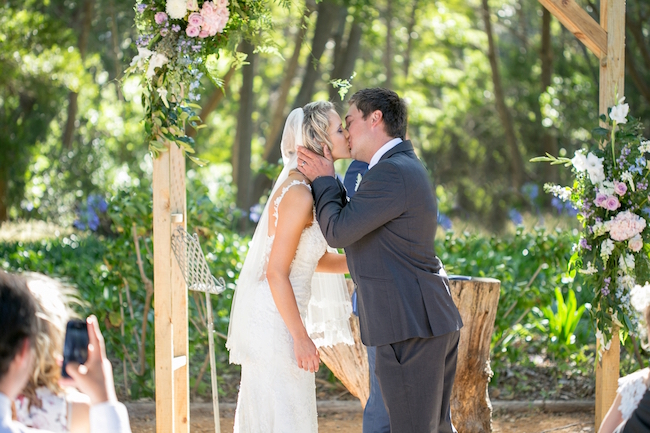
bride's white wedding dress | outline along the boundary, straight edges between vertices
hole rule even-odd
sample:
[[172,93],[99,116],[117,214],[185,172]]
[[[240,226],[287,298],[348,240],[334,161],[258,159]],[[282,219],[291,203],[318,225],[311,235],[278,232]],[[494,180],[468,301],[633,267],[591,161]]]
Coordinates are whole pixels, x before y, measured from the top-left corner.
[[[284,167],[277,180],[269,201],[263,211],[252,239],[234,294],[226,346],[230,352],[230,362],[243,366],[234,426],[235,433],[310,433],[318,431],[316,406],[315,375],[299,368],[295,356],[292,338],[274,302],[266,276],[266,271],[275,235],[268,236],[270,223],[277,227],[279,204],[291,188],[311,188],[306,182],[295,180],[288,182],[290,172],[297,167],[297,146],[302,146],[302,128],[304,112],[299,108],[292,111],[286,122],[281,145]],[[351,305],[344,275],[315,273],[318,262],[329,248],[314,215],[312,224],[303,229],[290,270],[289,278],[303,323],[316,347],[331,346],[341,343],[354,344],[349,324]]]
[[[241,381],[234,425],[234,432],[310,433],[318,431],[315,392],[315,375],[298,367],[294,352],[292,338],[274,302],[264,271],[266,267],[275,236],[269,236],[266,241],[264,258],[260,268],[260,280],[257,287],[257,301],[250,312],[250,335],[254,348],[242,365]],[[301,316],[305,319],[311,293],[311,281],[319,260],[327,250],[327,244],[315,218],[313,224],[303,230],[290,271],[290,280]],[[294,181],[284,188],[274,203],[274,219],[277,227],[278,207],[286,192],[293,187],[312,189],[305,182]]]

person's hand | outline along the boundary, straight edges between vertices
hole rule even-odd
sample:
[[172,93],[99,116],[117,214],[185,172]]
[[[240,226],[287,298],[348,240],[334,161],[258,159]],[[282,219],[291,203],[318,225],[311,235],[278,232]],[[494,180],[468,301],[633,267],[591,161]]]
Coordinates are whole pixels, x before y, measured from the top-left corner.
[[311,181],[315,180],[318,177],[327,176],[334,177],[335,173],[332,156],[328,145],[323,145],[324,157],[317,154],[302,146],[298,146],[298,164],[297,169]]
[[112,401],[117,401],[115,391],[111,364],[106,356],[104,340],[99,328],[99,325],[96,317],[93,315],[87,318],[87,324],[89,341],[88,350],[88,360],[82,365],[72,362],[67,363],[66,371],[72,379],[71,381],[61,380],[62,385],[70,385],[74,386],[89,397],[92,405]]
[[294,339],[294,351],[299,368],[312,373],[317,372],[319,368],[320,359],[318,351],[312,340],[307,336],[298,339]]

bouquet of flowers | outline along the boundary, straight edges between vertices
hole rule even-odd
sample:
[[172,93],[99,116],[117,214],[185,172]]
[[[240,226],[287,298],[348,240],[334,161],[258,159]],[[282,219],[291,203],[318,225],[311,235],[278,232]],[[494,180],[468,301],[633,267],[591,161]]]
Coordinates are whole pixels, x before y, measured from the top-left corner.
[[[126,73],[141,72],[144,84],[143,103],[145,110],[145,126],[150,150],[155,158],[171,143],[175,143],[185,153],[193,153],[194,140],[185,133],[186,122],[197,130],[204,126],[199,124],[201,120],[194,110],[202,108],[195,102],[200,100],[199,90],[201,77],[206,73],[220,86],[220,81],[211,72],[207,60],[224,48],[233,52],[241,36],[250,37],[268,23],[268,11],[263,0],[139,0],[136,4],[136,24],[140,35],[136,43],[138,51]],[[199,159],[189,156],[194,162],[201,163]]]
[[551,155],[532,159],[571,167],[575,177],[572,187],[565,187],[547,183],[544,189],[564,201],[570,201],[579,212],[577,217],[584,228],[571,263],[577,266],[584,275],[586,286],[594,290],[591,314],[596,327],[601,351],[609,348],[613,327],[617,326],[625,332],[635,334],[639,318],[630,301],[631,291],[642,289],[650,279],[650,225],[646,224],[650,213],[648,178],[650,172],[647,157],[650,152],[650,142],[642,137],[643,127],[640,121],[629,116],[629,107],[622,98],[617,105],[608,110],[608,116],[602,115],[601,119],[606,126],[594,129],[593,136],[601,138],[598,144],[576,151],[572,159],[555,157]]

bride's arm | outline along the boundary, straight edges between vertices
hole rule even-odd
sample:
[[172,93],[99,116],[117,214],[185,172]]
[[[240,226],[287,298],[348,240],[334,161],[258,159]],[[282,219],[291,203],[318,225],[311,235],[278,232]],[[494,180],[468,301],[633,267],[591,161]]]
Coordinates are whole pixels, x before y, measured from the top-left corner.
[[599,433],[612,433],[623,421],[622,415],[619,409],[618,409],[621,403],[621,395],[618,393],[609,410],[605,416],[600,426]]
[[309,190],[299,187],[294,187],[289,190],[279,204],[277,227],[267,269],[267,278],[275,304],[282,318],[293,338],[295,355],[299,367],[310,372],[318,371],[319,361],[319,355],[315,345],[308,335],[301,318],[289,277],[290,273],[290,267],[295,255],[302,231],[311,221],[313,214],[313,199]]
[[317,266],[316,271],[322,273],[333,273],[344,274],[349,272],[349,271],[345,254],[341,254],[329,252],[326,252],[319,261]]

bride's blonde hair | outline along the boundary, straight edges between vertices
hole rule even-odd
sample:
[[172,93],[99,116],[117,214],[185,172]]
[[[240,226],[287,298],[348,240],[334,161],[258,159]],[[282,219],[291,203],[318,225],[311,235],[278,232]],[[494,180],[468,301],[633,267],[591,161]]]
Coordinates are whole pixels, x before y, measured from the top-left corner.
[[333,103],[326,101],[316,101],[308,104],[303,107],[304,116],[303,121],[303,146],[322,156],[324,155],[323,148],[323,144],[327,145],[331,152],[333,146],[328,133],[329,123],[329,113],[336,110]]

